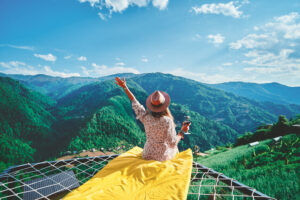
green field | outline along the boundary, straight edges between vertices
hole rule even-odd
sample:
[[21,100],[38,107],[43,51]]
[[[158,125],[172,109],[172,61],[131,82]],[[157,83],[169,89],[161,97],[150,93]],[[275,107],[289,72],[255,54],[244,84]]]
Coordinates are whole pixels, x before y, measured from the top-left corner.
[[197,162],[207,167],[212,168],[217,171],[224,174],[229,177],[233,178],[246,185],[252,187],[261,192],[277,199],[286,200],[295,200],[300,198],[300,189],[299,184],[300,176],[299,172],[300,168],[300,140],[299,135],[291,134],[290,135],[284,136],[280,142],[276,143],[270,139],[260,142],[260,144],[254,147],[248,147],[248,145],[239,146],[231,149],[228,149],[224,147],[220,147],[215,150],[206,152],[210,153],[208,156],[195,158]]

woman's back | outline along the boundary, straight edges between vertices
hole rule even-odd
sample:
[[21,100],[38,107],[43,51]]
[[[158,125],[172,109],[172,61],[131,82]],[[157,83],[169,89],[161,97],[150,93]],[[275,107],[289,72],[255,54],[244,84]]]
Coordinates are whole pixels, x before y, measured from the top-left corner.
[[137,116],[136,118],[140,120],[144,124],[146,136],[146,142],[143,151],[143,158],[150,160],[155,160],[162,161],[172,159],[178,153],[176,132],[174,123],[171,118],[167,116],[155,117],[148,113],[146,111],[143,105],[141,105],[135,98],[132,102],[132,106]]

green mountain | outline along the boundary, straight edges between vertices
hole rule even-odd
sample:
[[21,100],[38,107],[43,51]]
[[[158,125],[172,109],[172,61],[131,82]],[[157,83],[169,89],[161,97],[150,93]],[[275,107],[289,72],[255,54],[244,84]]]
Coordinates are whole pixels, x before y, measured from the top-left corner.
[[273,83],[259,84],[255,83],[235,82],[225,82],[227,83],[215,84],[210,84],[209,86],[213,87],[229,92],[233,93],[239,96],[243,96],[257,101],[266,101],[275,103],[280,104],[296,104],[300,105],[300,87],[290,87],[277,83]]
[[[154,73],[137,75],[127,74],[127,85],[136,97],[145,106],[147,96],[156,90],[166,91],[171,97],[170,109],[177,125],[178,131],[185,116],[190,115],[192,124],[190,130],[191,134],[178,144],[181,150],[190,147],[199,146],[202,152],[217,146],[217,150],[207,152],[210,156],[202,158],[197,158],[199,162],[260,191],[278,199],[295,199],[299,195],[299,157],[300,141],[297,126],[300,122],[300,114],[300,105],[287,105],[256,101],[214,88],[198,82],[168,74]],[[23,163],[54,159],[67,150],[78,151],[85,149],[102,148],[106,151],[116,150],[121,146],[127,149],[137,145],[142,147],[145,141],[145,137],[143,125],[135,119],[135,115],[131,107],[131,103],[123,90],[113,82],[114,75],[100,79],[78,78],[65,79],[40,75],[36,76],[24,76],[20,75],[17,81],[7,77],[0,77],[0,170],[9,166]],[[257,147],[251,148],[243,144],[259,140],[264,140]],[[278,144],[267,138],[283,135],[282,139]],[[44,95],[32,89],[43,91]],[[232,148],[234,142],[236,142],[237,147]],[[283,116],[277,115],[287,115],[290,120]],[[222,147],[226,145],[233,149]],[[59,91],[54,95],[55,89]]]
[[10,79],[11,78],[0,77],[0,145],[1,150],[0,153],[0,163],[4,163],[7,165],[18,164],[35,160],[37,155],[47,147],[47,143],[46,139],[51,133],[51,126],[55,121],[55,117],[48,111],[53,107],[55,102],[47,97],[26,88],[17,81]]
[[[2,163],[11,164],[48,159],[53,159],[58,155],[67,150],[79,150],[95,148],[116,149],[122,145],[128,148],[134,145],[143,146],[145,139],[144,129],[141,123],[136,120],[130,103],[124,91],[111,80],[116,76],[124,77],[122,73],[97,79],[87,78],[70,78],[66,79],[41,75],[33,76],[13,75],[18,76],[19,82],[8,78],[1,78],[1,102],[0,125],[2,133],[0,142],[3,154],[1,158]],[[245,132],[253,130],[259,125],[275,122],[279,114],[284,114],[290,117],[300,112],[299,105],[290,105],[266,104],[258,102],[210,87],[198,82],[168,74],[156,73],[138,75],[126,74],[128,86],[140,102],[144,104],[148,95],[158,89],[169,93],[172,100],[170,108],[179,130],[185,115],[191,116],[192,125],[190,130],[192,134],[179,144],[180,150],[197,145],[203,151],[219,145],[235,142],[236,138]],[[45,89],[43,93],[49,96],[45,96],[26,88],[20,82],[30,88],[34,88],[38,91]],[[16,156],[11,158],[7,152],[16,152]],[[65,89],[59,89],[60,84],[65,85]],[[58,95],[53,95],[56,88]]]
[[[69,147],[70,150],[81,149],[85,147],[94,148],[101,146],[106,146],[105,142],[116,136],[127,143],[142,146],[145,141],[143,132],[143,127],[139,121],[137,127],[135,117],[131,107],[131,104],[126,95],[113,81],[104,81],[106,82],[91,84],[83,87],[58,100],[58,106],[57,115],[61,116],[65,119],[82,117],[87,120],[85,125],[81,127],[78,135],[75,139],[73,138]],[[173,102],[170,107],[176,122],[180,124],[180,128],[185,115],[191,115],[193,126],[190,128],[193,133],[188,141],[190,146],[198,145],[204,150],[212,147],[234,141],[238,134],[235,130],[224,124],[207,119],[203,116],[196,112],[189,110],[184,106]],[[128,79],[128,85],[139,101],[140,101],[143,105],[148,95],[145,90],[133,81]],[[120,141],[114,141],[108,146],[115,147],[120,145]],[[185,148],[188,144],[182,143],[180,148]],[[102,137],[110,136],[106,140],[102,139]],[[77,147],[74,149],[76,139]],[[102,124],[106,124],[105,128]],[[125,127],[126,124],[131,125]],[[135,138],[143,138],[138,140]],[[92,139],[85,139],[87,138],[94,138]],[[121,129],[121,135],[119,129]]]
[[151,93],[155,90],[161,90],[165,91],[170,95],[173,102],[179,103],[188,107],[188,109],[199,113],[209,119],[226,124],[241,134],[246,131],[250,131],[261,124],[266,123],[271,123],[276,120],[277,116],[282,114],[291,117],[300,112],[300,106],[294,105],[289,107],[289,106],[284,105],[261,103],[217,89],[213,88],[201,83],[181,77],[175,76],[169,74],[155,73],[149,73],[131,78],[149,93]]
[[[26,75],[10,74],[6,74],[0,73],[0,76],[5,77],[9,77],[18,80],[22,83],[27,87],[31,89],[53,98],[54,99],[58,99],[64,96],[72,91],[81,87],[88,84],[101,81],[114,79],[113,75],[106,76],[98,78],[84,77],[68,77],[70,78],[55,77],[42,74],[34,75]],[[127,77],[131,77],[135,76],[135,74],[129,73],[123,73],[122,76]],[[118,75],[120,74],[115,74]]]

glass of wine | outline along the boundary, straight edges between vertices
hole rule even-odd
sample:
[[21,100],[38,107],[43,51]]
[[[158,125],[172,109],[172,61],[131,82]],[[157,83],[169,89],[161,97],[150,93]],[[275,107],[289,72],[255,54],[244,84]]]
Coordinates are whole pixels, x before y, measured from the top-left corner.
[[[191,116],[185,116],[185,120],[184,120],[183,124],[191,124],[190,117]],[[191,132],[182,132],[186,135],[192,134],[191,133]]]

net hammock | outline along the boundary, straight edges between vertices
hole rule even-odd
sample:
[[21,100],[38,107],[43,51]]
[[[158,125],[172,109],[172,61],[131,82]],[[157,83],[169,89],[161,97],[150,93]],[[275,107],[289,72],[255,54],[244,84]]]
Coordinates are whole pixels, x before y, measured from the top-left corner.
[[[68,160],[48,161],[37,163],[29,163],[22,165],[10,167],[0,175],[0,199],[45,199],[49,200],[60,199],[69,192],[83,184],[96,174],[100,170],[111,160],[119,155],[116,154],[114,155],[110,155],[94,157],[77,158]],[[267,199],[274,199],[252,188],[242,184],[235,180],[202,165],[194,161],[191,177],[191,180],[187,200],[210,200],[227,199],[234,200]]]

